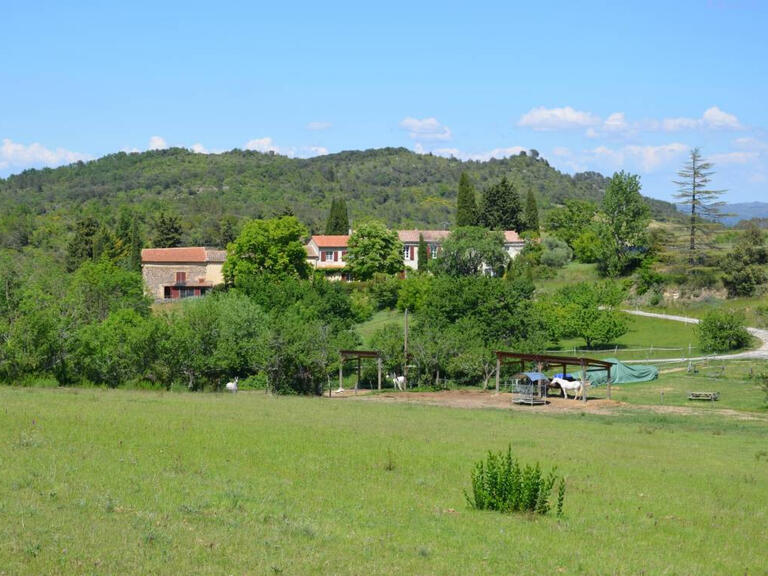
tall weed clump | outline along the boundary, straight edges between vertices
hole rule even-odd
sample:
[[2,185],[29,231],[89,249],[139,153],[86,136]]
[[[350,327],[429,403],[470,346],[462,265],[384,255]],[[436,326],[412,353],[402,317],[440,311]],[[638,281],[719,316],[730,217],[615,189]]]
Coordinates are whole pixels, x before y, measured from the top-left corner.
[[505,513],[518,512],[527,512],[544,515],[551,511],[550,496],[557,483],[556,515],[562,516],[565,496],[565,478],[558,475],[555,468],[545,474],[539,464],[522,466],[512,455],[510,446],[506,452],[489,452],[485,460],[477,461],[471,473],[471,493],[464,492],[470,508],[482,510],[493,510]]

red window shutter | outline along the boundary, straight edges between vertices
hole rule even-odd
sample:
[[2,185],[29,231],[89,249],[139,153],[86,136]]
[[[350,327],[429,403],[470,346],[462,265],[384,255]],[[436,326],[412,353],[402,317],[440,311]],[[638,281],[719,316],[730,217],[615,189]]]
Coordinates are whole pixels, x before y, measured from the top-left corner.
[[415,248],[414,246],[410,246],[410,252],[409,259],[413,261],[415,258]]
[[186,272],[176,272],[176,284],[182,284],[186,282]]
[[320,260],[323,262],[327,261],[326,260],[326,255],[325,251],[321,251],[320,256]]
[[333,258],[334,262],[337,262],[338,260],[339,252],[335,250],[333,252]]

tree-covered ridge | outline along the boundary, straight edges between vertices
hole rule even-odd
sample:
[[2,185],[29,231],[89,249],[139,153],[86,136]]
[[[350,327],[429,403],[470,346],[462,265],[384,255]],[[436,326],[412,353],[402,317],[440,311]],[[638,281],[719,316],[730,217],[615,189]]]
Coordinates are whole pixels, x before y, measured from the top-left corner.
[[[223,220],[270,216],[291,211],[314,232],[322,231],[332,198],[345,198],[352,225],[373,215],[395,228],[440,227],[454,223],[459,177],[465,171],[482,199],[484,189],[505,176],[523,198],[532,189],[543,211],[570,198],[600,201],[609,179],[593,171],[570,176],[553,169],[544,158],[522,155],[499,160],[471,161],[418,154],[403,148],[351,151],[305,159],[240,150],[217,154],[199,154],[180,148],[138,153],[116,153],[87,163],[81,162],[54,169],[30,170],[0,180],[0,208],[5,216],[0,218],[0,236],[24,237],[27,221],[45,215],[56,215],[53,235],[63,232],[55,227],[72,228],[75,215],[92,214],[110,218],[126,206],[142,216],[147,226],[161,209],[182,216],[185,244],[219,244]],[[676,218],[672,204],[648,199],[655,217],[662,219]],[[13,226],[7,224],[12,214]]]

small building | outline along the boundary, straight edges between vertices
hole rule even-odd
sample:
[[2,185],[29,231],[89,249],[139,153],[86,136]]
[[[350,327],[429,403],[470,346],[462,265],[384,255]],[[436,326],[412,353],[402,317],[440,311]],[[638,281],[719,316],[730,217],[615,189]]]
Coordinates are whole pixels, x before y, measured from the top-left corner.
[[346,258],[349,235],[313,235],[305,247],[307,254],[307,260],[311,267],[315,269],[324,271],[330,279],[340,279],[344,276],[342,272],[346,265]]
[[201,247],[178,247],[176,248],[154,248],[142,250],[142,273],[148,293],[156,300],[173,300],[190,297],[203,296],[216,285],[223,283],[222,267],[226,259],[226,251]]
[[427,250],[428,258],[434,258],[439,252],[442,242],[449,236],[451,232],[447,230],[399,230],[398,236],[404,247],[403,255],[405,268],[418,269],[418,247],[420,235],[422,236],[427,246]]

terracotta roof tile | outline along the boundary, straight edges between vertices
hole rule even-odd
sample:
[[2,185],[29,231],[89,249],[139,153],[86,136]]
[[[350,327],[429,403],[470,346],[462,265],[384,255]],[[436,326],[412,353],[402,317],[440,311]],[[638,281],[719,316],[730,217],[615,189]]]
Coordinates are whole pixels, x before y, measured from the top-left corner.
[[224,262],[226,259],[226,251],[222,250],[209,250],[204,247],[178,247],[174,248],[157,248],[143,249],[141,255],[143,263],[191,263]]
[[312,239],[319,248],[330,248],[347,247],[349,235],[313,235],[311,241]]
[[398,230],[398,236],[401,242],[410,243],[418,243],[420,235],[423,235],[425,242],[441,242],[450,235],[451,231],[447,230]]

